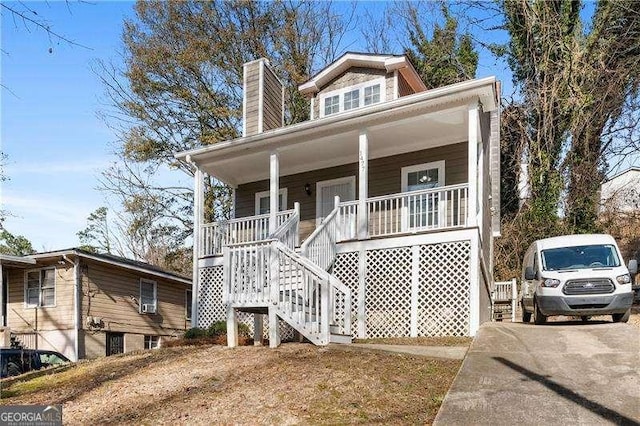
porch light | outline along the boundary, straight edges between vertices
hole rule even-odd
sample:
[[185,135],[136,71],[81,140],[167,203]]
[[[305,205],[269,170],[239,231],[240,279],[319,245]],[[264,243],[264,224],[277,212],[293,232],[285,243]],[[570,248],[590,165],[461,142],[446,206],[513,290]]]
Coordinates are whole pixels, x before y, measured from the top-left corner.
[[312,195],[311,186],[309,183],[306,183],[304,187],[304,190],[307,195],[310,196]]

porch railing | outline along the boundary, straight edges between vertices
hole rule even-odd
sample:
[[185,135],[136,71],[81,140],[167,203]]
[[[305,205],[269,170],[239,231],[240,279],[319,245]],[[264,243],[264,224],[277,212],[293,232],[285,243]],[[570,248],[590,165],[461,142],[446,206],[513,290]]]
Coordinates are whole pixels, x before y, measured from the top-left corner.
[[414,232],[425,230],[466,226],[468,214],[468,184],[451,186],[400,193],[371,198],[367,199],[367,207],[369,218],[369,225],[368,229],[370,237],[382,236],[408,232]]
[[[233,219],[206,224],[201,227],[201,257],[221,255],[223,246],[233,244],[244,243],[263,240],[269,237],[269,214],[262,214],[248,217]],[[279,212],[277,215],[277,226],[282,225],[290,216],[294,214],[295,209]]]

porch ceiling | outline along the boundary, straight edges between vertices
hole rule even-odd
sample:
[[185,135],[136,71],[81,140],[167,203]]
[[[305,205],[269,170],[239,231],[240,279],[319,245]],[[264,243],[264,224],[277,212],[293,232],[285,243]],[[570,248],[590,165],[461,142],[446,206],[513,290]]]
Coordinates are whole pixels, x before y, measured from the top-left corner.
[[284,176],[310,170],[357,162],[359,133],[363,130],[367,131],[369,142],[369,158],[376,158],[467,141],[468,104],[481,103],[485,112],[499,108],[498,97],[499,88],[494,76],[483,79],[473,80],[427,91],[379,104],[271,130],[266,132],[216,144],[208,147],[176,154],[176,158],[183,158],[196,164],[203,171],[233,186],[269,178],[269,154],[277,150],[280,154],[280,175]]
[[[374,122],[362,126],[362,123],[343,129],[328,127],[315,135],[301,136],[288,143],[283,143],[274,148],[280,153],[279,164],[281,176],[357,162],[360,130],[366,130],[368,137],[370,159],[405,153],[450,144],[458,143],[467,140],[467,123],[468,117],[466,105],[406,117],[400,119]],[[274,149],[273,144],[261,144],[257,146],[248,147],[240,153],[236,152],[227,154],[221,153],[198,163],[200,169],[233,186],[269,178],[269,156]]]

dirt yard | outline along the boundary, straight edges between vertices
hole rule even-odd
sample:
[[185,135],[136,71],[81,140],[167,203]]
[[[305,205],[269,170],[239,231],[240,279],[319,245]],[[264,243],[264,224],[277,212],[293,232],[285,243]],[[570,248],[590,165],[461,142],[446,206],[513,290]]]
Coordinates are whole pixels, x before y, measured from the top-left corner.
[[324,424],[347,423],[420,424],[431,423],[460,366],[460,362],[404,355],[345,351],[315,347],[308,344],[287,343],[276,349],[257,347],[244,347],[229,349],[219,346],[168,348],[83,362],[67,371],[9,385],[3,383],[1,404],[63,404],[64,424]]

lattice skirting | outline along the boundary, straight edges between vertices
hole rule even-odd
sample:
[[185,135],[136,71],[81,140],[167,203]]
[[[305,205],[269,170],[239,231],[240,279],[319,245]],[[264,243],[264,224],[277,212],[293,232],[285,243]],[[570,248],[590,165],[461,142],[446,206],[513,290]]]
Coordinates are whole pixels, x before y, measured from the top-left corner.
[[[206,328],[216,321],[226,321],[226,309],[222,302],[223,266],[214,266],[210,267],[200,268],[199,274],[200,278],[200,290],[198,296],[198,327]],[[294,339],[294,329],[283,321],[279,321],[281,341],[289,341]],[[252,336],[254,329],[254,318],[253,314],[240,312],[238,315],[239,322],[246,324],[249,328]],[[265,316],[263,333],[265,338],[268,338],[269,325],[267,317]]]
[[226,320],[226,310],[222,302],[223,266],[214,266],[212,267],[200,268],[199,273],[198,315],[198,327],[205,328],[209,327],[213,322]]
[[352,312],[354,336],[365,338],[423,336],[464,336],[469,334],[470,316],[470,254],[471,246],[469,240],[407,247],[368,250],[363,253],[365,275],[362,286],[359,273],[360,252],[338,253],[332,272],[352,291]]

